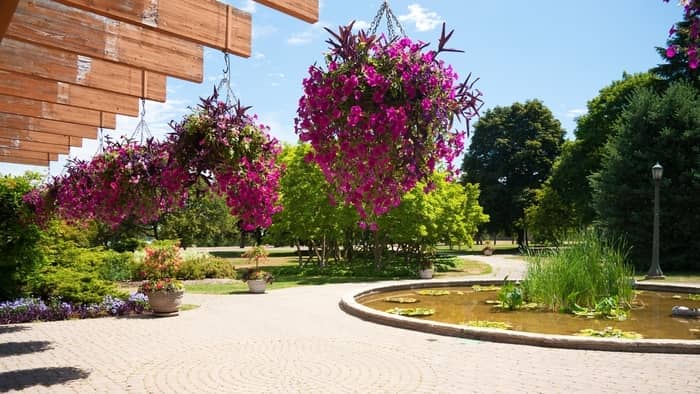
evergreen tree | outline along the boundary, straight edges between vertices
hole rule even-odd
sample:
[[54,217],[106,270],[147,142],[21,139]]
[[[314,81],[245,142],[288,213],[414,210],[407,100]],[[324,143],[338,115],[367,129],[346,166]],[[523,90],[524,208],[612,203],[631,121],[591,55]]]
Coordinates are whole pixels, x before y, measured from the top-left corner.
[[685,81],[691,83],[696,89],[700,87],[700,67],[694,68],[689,67],[689,59],[687,51],[682,49],[690,47],[693,41],[690,37],[690,32],[693,16],[684,13],[684,19],[676,23],[675,28],[675,33],[667,41],[667,48],[657,47],[655,48],[664,62],[649,70],[660,77],[664,81],[666,86],[673,82]]
[[660,223],[661,245],[660,252],[662,269],[674,270],[679,269],[700,270],[700,262],[697,257],[700,252],[700,239],[696,236],[700,228],[700,205],[697,200],[700,195],[700,98],[696,89],[687,84],[673,84],[661,95],[649,89],[641,90],[633,97],[616,126],[616,135],[606,144],[601,170],[591,176],[595,208],[601,224],[613,234],[624,236],[632,247],[631,255],[636,266],[641,269],[648,269],[651,257],[654,184],[651,178],[651,168],[657,161],[664,166],[664,175],[661,184],[660,202],[661,206]]

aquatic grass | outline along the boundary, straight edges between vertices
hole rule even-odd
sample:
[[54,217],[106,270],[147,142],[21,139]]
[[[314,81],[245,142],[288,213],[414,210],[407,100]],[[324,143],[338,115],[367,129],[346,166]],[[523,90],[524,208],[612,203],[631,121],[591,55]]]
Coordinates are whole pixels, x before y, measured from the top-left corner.
[[608,240],[593,230],[583,230],[570,236],[568,241],[562,246],[552,250],[530,255],[527,274],[522,286],[527,300],[543,304],[553,311],[569,312],[583,308],[594,309],[599,302],[608,297],[613,297],[621,308],[628,308],[633,297],[632,280],[634,270],[627,262],[627,250],[621,242]]

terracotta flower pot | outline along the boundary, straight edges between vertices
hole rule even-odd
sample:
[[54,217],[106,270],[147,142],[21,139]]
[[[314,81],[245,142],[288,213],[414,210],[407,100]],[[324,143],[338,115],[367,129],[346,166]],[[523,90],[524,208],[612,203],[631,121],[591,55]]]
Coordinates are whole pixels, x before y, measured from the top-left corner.
[[487,256],[491,256],[493,253],[493,249],[483,249],[482,253]]
[[175,316],[179,314],[179,308],[182,303],[182,301],[184,294],[184,290],[179,291],[155,291],[146,293],[152,310],[154,315],[161,317]]

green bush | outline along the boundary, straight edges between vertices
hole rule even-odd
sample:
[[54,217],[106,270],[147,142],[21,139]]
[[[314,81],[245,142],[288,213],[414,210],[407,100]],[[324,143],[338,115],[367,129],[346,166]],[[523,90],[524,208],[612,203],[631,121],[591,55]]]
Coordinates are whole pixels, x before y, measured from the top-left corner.
[[628,306],[633,295],[631,279],[634,271],[627,263],[627,253],[621,245],[604,239],[595,231],[582,231],[572,236],[562,246],[549,253],[531,256],[526,277],[521,286],[528,301],[547,305],[550,309],[569,312],[580,308],[593,308],[606,297],[614,297],[619,305]]
[[82,304],[98,303],[102,301],[105,295],[109,295],[120,298],[124,298],[126,296],[125,292],[118,290],[114,283],[100,278],[99,273],[95,271],[79,271],[72,267],[59,267],[51,266],[46,268],[40,273],[34,276],[30,282],[29,289],[33,295],[43,299],[60,298],[65,301]]
[[21,198],[33,188],[32,183],[38,179],[37,175],[29,174],[21,177],[5,176],[0,177],[0,300],[12,299],[25,294],[23,290],[26,279],[43,262],[43,255],[38,243],[41,237],[41,232],[25,215],[27,208]]
[[185,258],[177,274],[178,279],[189,280],[193,279],[216,278],[236,278],[236,273],[235,268],[231,262],[224,259],[206,255],[189,258]]

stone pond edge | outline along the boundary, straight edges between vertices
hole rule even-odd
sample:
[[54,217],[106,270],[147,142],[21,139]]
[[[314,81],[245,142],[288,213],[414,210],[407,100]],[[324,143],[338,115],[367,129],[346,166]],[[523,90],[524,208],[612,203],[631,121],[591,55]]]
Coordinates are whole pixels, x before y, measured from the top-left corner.
[[[340,308],[347,313],[367,321],[400,328],[440,335],[503,343],[567,349],[649,353],[700,354],[700,340],[660,339],[642,339],[634,340],[624,339],[581,337],[565,335],[542,334],[471,327],[419,319],[391,314],[372,309],[357,302],[360,297],[376,293],[397,290],[408,290],[432,287],[467,286],[478,285],[502,285],[503,281],[490,279],[486,280],[469,280],[458,279],[436,281],[432,280],[414,281],[360,290],[344,295],[339,302]],[[681,292],[695,294],[700,293],[700,286],[670,283],[650,283],[636,282],[635,288],[641,290]]]

